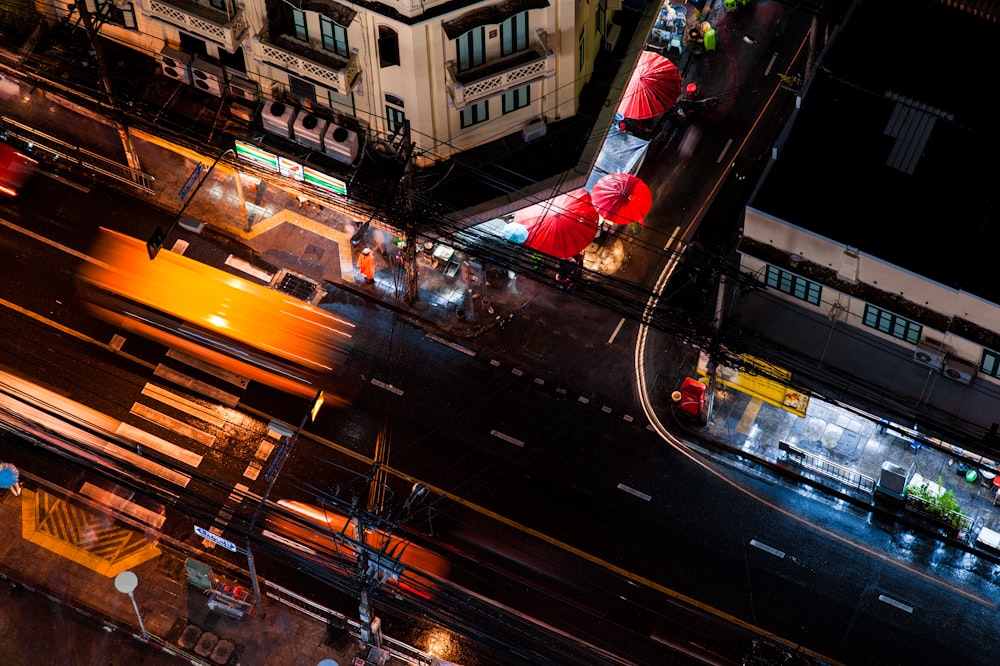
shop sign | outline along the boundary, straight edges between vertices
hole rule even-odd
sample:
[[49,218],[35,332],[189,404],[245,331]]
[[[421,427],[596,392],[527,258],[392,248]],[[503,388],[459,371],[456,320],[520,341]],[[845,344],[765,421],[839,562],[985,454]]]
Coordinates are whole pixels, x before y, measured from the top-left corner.
[[309,184],[318,186],[331,191],[339,196],[346,198],[347,194],[346,182],[326,175],[308,167],[303,168],[304,181]]
[[244,159],[268,170],[275,171],[279,171],[279,159],[277,155],[262,150],[254,145],[239,141],[235,141],[234,149],[238,157]]

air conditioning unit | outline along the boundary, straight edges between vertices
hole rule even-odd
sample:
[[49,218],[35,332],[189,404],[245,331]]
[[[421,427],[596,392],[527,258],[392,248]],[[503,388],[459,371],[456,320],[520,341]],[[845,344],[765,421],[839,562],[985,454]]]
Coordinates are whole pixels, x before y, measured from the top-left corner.
[[192,61],[192,56],[186,53],[171,48],[167,46],[162,49],[160,53],[161,57],[161,71],[168,77],[189,84],[191,80],[190,66]]
[[328,127],[324,138],[325,154],[334,159],[348,165],[353,164],[357,158],[359,150],[359,139],[357,133],[347,129],[331,123]]
[[977,369],[974,365],[963,360],[950,356],[945,358],[943,374],[951,379],[962,383],[969,384],[976,375]]
[[932,340],[925,339],[917,343],[914,355],[915,360],[927,366],[937,369],[941,369],[943,365],[946,354],[946,350],[942,344]]
[[523,138],[526,143],[544,137],[547,131],[547,127],[543,119],[538,119],[525,127],[522,132]]
[[257,102],[259,98],[259,91],[257,83],[243,76],[229,73],[228,91],[230,95],[250,102]]
[[204,60],[196,57],[191,64],[191,69],[192,85],[198,89],[219,97],[223,96],[224,84],[224,76],[223,69],[219,66]]
[[266,104],[261,114],[262,125],[266,131],[288,138],[292,137],[292,127],[298,108],[279,101],[274,101]]
[[298,115],[293,125],[293,133],[295,141],[304,146],[321,151],[323,150],[323,135],[330,121],[326,119],[311,113],[303,112]]

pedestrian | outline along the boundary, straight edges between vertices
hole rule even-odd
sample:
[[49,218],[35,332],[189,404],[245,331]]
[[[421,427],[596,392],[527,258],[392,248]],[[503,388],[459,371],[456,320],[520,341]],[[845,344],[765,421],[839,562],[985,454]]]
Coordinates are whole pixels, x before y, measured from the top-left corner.
[[374,256],[372,253],[370,248],[365,248],[358,260],[358,269],[367,282],[373,282],[375,273],[374,262]]

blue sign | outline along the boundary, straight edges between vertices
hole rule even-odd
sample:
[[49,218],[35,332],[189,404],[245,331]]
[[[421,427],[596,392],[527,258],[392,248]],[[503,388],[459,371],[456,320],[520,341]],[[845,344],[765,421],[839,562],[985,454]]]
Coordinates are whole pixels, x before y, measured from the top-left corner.
[[185,184],[181,189],[179,193],[179,199],[183,202],[191,188],[194,184],[201,173],[203,169],[204,165],[199,162]]
[[237,547],[231,542],[199,526],[195,526],[194,529],[195,533],[204,538],[232,552],[237,552]]

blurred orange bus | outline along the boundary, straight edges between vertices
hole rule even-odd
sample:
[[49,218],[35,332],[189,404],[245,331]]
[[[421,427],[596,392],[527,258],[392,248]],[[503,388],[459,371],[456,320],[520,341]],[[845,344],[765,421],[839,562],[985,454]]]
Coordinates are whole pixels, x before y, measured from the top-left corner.
[[103,228],[91,252],[92,259],[78,270],[82,298],[93,313],[108,322],[274,388],[311,398],[321,389],[329,392],[325,401],[346,404],[342,379],[334,378],[349,350],[354,325],[316,306],[168,250],[161,252],[151,261],[143,241]]
[[[265,536],[289,545],[311,556],[314,560],[350,574],[354,573],[358,540],[353,522],[346,516],[329,508],[323,508],[302,502],[281,499],[276,504],[286,511],[290,516],[268,515],[266,521],[272,529],[264,531]],[[420,546],[380,530],[367,530],[365,539],[369,552],[384,553],[390,559],[398,561],[401,570],[398,576],[386,582],[421,598],[431,599],[438,593],[442,580],[446,579],[451,569],[448,560]]]

